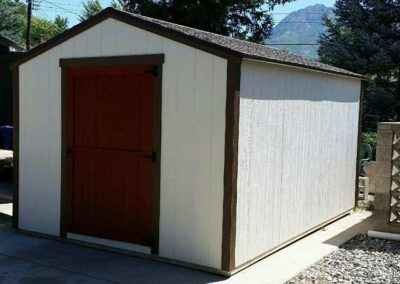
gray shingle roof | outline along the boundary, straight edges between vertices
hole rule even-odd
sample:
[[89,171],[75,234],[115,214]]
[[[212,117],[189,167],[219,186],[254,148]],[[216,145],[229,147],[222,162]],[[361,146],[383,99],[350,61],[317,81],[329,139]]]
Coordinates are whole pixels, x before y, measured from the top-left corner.
[[152,18],[136,14],[126,13],[132,17],[147,21],[171,30],[181,33],[187,36],[211,43],[238,53],[244,58],[256,59],[266,61],[303,67],[317,70],[330,72],[357,77],[362,77],[362,75],[326,64],[314,60],[290,53],[284,50],[270,47],[263,45],[241,40],[204,31]]
[[128,13],[111,8],[107,8],[85,21],[73,27],[59,35],[36,47],[27,52],[23,58],[15,63],[15,66],[27,61],[34,57],[80,33],[106,19],[112,18],[157,34],[189,45],[224,57],[236,58],[253,59],[268,62],[276,63],[304,68],[363,79],[362,75],[358,74],[297,55],[292,54],[286,51],[274,48],[208,32],[152,18],[136,14]]

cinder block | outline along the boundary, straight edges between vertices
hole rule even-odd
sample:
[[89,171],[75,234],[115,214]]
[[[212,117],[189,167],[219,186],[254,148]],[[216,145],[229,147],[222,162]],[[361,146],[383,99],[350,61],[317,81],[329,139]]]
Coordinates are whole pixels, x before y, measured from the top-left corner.
[[388,212],[390,207],[390,199],[389,194],[376,193],[375,196],[374,202],[374,206],[375,210],[380,210]]
[[389,177],[375,177],[374,180],[376,193],[385,194],[389,195],[390,194],[391,186],[391,178]]
[[400,122],[381,122],[379,123],[378,124],[378,130],[385,130],[389,129],[400,128]]
[[389,122],[382,122],[378,123],[378,131],[383,130],[391,130],[392,126],[393,125]]
[[369,180],[369,192],[371,193],[375,193],[376,191],[376,177],[370,177]]
[[379,144],[381,145],[377,145],[376,150],[376,160],[379,161],[391,161],[392,159],[392,146],[390,145],[385,145]]
[[398,123],[393,123],[391,126],[393,132],[399,132],[400,130],[400,124]]
[[386,130],[382,131],[378,131],[377,138],[377,146],[391,146],[393,143],[393,132],[390,130]]
[[377,166],[376,171],[376,176],[379,177],[385,177],[390,178],[392,175],[392,166],[391,161],[378,161],[376,162]]

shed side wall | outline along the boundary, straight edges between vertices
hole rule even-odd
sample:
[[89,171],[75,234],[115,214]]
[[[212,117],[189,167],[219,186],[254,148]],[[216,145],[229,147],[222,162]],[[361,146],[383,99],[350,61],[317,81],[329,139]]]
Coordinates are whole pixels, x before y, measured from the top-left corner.
[[19,228],[52,235],[59,235],[60,229],[61,142],[61,71],[59,65],[59,58],[150,54],[165,53],[165,62],[163,67],[162,106],[161,187],[159,255],[165,257],[220,269],[221,255],[224,159],[226,84],[227,64],[226,60],[142,30],[113,19],[108,19],[20,66],[20,123],[19,208]]
[[300,70],[276,65],[245,61],[242,64],[241,80],[238,169],[236,251],[236,267],[258,256],[324,222],[352,208],[354,204],[356,162],[360,84],[359,80]]

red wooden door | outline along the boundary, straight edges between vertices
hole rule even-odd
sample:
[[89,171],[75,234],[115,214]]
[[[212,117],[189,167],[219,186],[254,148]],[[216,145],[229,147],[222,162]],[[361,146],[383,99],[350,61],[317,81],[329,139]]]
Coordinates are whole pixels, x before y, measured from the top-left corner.
[[154,86],[154,76],[146,72],[152,67],[141,65],[139,66],[95,68],[76,68],[68,69],[67,150],[70,161],[69,202],[69,221],[67,227],[68,232],[143,245],[152,246],[154,235],[154,219],[153,168]]

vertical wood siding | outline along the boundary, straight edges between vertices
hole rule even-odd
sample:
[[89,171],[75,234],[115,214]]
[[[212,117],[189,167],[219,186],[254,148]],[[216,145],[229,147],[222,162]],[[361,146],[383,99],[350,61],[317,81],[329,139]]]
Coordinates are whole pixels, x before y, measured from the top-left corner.
[[221,257],[224,158],[225,112],[227,61],[223,59],[117,21],[112,19],[108,19],[20,66],[20,186],[19,201],[20,211],[19,220],[20,228],[58,236],[60,228],[61,141],[61,72],[59,65],[59,58],[165,53],[165,61],[163,72],[162,103],[161,189],[159,256],[220,268]]
[[328,220],[354,207],[354,200],[358,119],[358,100],[360,92],[360,80],[351,79],[268,64],[243,61],[242,68],[239,134],[236,254],[235,260],[237,266]]

